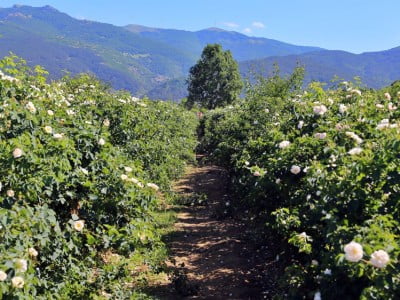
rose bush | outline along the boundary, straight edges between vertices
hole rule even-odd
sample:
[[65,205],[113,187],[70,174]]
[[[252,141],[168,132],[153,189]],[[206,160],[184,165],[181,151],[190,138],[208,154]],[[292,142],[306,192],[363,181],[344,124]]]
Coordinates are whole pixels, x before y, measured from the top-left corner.
[[[196,118],[194,114],[185,111],[175,104],[134,98],[126,92],[109,90],[107,86],[88,75],[83,75],[73,78],[67,77],[49,84],[45,83],[45,72],[40,68],[30,69],[20,60],[15,57],[8,57],[0,61],[0,158],[0,272],[0,298],[39,299],[61,298],[66,299],[85,299],[105,296],[128,298],[136,293],[133,272],[139,256],[150,269],[159,270],[164,258],[159,255],[165,252],[154,212],[161,206],[158,189],[168,191],[170,181],[180,175],[187,160],[192,159],[195,141]],[[109,255],[119,258],[113,263],[108,259]]]
[[319,83],[313,83],[303,90],[298,83],[300,79],[298,70],[288,78],[271,77],[249,86],[246,98],[232,106],[208,112],[202,121],[202,146],[216,162],[228,168],[231,175],[233,189],[237,194],[235,206],[242,207],[254,223],[264,224],[269,237],[272,233],[282,244],[278,249],[285,249],[279,256],[281,262],[287,265],[282,281],[282,289],[287,295],[282,298],[301,299],[312,299],[316,295],[323,299],[397,299],[400,293],[399,237],[400,157],[400,137],[399,87],[392,86],[381,91],[360,88],[352,83],[339,83],[336,87],[324,90]]

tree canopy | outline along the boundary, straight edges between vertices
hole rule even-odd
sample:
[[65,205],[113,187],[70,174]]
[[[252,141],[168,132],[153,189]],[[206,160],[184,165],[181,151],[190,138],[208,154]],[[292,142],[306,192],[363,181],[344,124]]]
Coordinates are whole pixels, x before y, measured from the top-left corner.
[[223,51],[221,45],[217,44],[209,44],[204,48],[200,59],[195,65],[191,67],[188,79],[188,90],[189,94],[186,104],[189,108],[196,104],[203,108],[212,109],[223,106],[233,102],[238,96],[243,88],[243,84],[240,76],[237,62],[234,60],[230,51]]

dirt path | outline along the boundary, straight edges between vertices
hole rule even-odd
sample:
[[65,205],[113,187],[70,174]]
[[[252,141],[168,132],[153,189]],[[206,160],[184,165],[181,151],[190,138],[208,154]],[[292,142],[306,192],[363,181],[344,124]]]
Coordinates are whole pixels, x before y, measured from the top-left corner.
[[183,197],[189,198],[201,194],[207,195],[207,203],[202,206],[190,206],[183,209],[178,215],[178,221],[175,225],[176,231],[169,241],[173,259],[176,261],[176,266],[184,266],[179,270],[187,272],[185,276],[178,276],[174,289],[173,284],[160,295],[159,299],[269,299],[268,295],[263,292],[265,288],[265,261],[258,254],[261,250],[251,246],[246,239],[247,233],[244,224],[231,218],[222,217],[224,210],[229,209],[230,200],[226,190],[228,177],[222,168],[214,166],[190,167],[185,176],[175,184],[175,190]]

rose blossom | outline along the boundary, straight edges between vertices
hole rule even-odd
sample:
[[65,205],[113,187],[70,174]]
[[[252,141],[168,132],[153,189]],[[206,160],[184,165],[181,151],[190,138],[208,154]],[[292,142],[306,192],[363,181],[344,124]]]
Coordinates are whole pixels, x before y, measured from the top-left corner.
[[377,250],[371,254],[371,258],[370,261],[372,265],[378,268],[384,268],[389,263],[390,259],[390,258],[387,252],[383,250]]
[[82,231],[84,227],[84,221],[82,220],[77,220],[79,221],[75,221],[73,226],[75,230],[80,231]]
[[344,246],[345,256],[346,260],[350,261],[351,262],[357,262],[361,260],[363,256],[363,249],[361,245],[358,243],[353,241],[348,244]]
[[295,165],[293,165],[290,170],[291,173],[296,175],[300,173],[301,172],[301,168],[299,166]]

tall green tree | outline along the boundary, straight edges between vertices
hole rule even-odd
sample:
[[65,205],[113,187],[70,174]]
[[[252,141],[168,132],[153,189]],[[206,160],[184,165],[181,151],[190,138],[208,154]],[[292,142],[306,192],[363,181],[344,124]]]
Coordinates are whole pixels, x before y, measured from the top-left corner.
[[243,87],[243,83],[240,76],[237,62],[234,60],[230,51],[223,51],[221,45],[217,44],[209,44],[204,48],[200,59],[195,65],[191,67],[189,76],[187,81],[189,94],[186,104],[189,108],[196,104],[203,108],[212,109],[223,106],[233,102],[239,95]]

